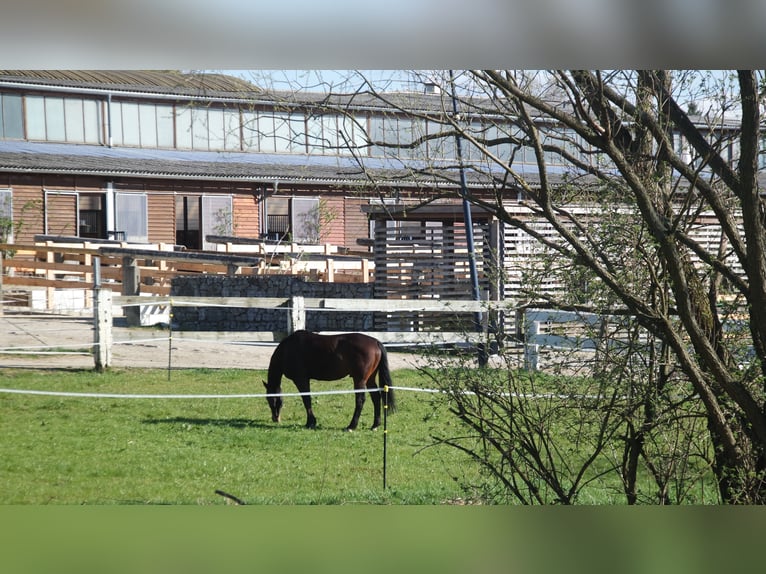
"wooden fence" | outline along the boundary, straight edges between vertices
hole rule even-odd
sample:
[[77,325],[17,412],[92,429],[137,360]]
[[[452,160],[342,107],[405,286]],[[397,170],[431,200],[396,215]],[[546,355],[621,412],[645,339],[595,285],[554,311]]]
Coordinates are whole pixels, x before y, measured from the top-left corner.
[[116,242],[73,242],[46,240],[32,244],[0,244],[0,285],[4,292],[4,304],[32,307],[33,290],[45,292],[43,304],[46,309],[57,309],[62,290],[80,290],[79,307],[91,308],[93,304],[91,290],[98,275],[100,285],[124,295],[142,294],[169,296],[172,279],[180,274],[217,274],[296,275],[309,277],[315,281],[338,282],[370,282],[374,267],[367,259],[336,254],[327,246],[321,246],[321,253],[305,252],[295,243],[270,252],[266,246],[257,256],[251,252],[195,252],[175,250],[173,245],[162,244],[139,246]]
[[[396,300],[292,297],[163,297],[151,297],[151,305],[172,307],[189,306],[195,307],[222,306],[241,308],[284,309],[288,315],[287,332],[256,331],[221,333],[217,332],[183,331],[173,332],[173,338],[200,340],[222,340],[257,342],[277,342],[291,332],[304,328],[306,324],[306,313],[310,311],[333,312],[337,311],[366,313],[391,311],[418,313],[427,312],[451,315],[457,313],[475,313],[487,318],[492,313],[507,311],[507,304],[499,302],[477,301]],[[112,327],[114,308],[129,308],[147,305],[147,298],[139,296],[114,296],[110,288],[94,289],[94,355],[97,368],[103,368],[111,364]],[[391,345],[415,346],[424,345],[449,344],[477,345],[485,343],[496,336],[489,332],[490,321],[484,321],[473,330],[453,331],[372,331],[365,333]]]

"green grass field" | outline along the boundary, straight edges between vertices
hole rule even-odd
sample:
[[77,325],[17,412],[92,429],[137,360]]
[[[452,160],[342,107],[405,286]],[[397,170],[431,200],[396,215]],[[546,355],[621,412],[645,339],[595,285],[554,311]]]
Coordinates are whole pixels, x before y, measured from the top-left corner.
[[[383,430],[370,431],[372,404],[368,397],[358,431],[344,433],[354,407],[352,394],[315,396],[314,407],[320,427],[313,431],[304,429],[305,413],[299,397],[287,397],[280,424],[273,424],[264,398],[171,399],[78,398],[0,393],[0,504],[129,505],[133,504],[218,505],[230,503],[215,490],[232,494],[248,504],[445,504],[466,496],[462,484],[476,482],[479,469],[463,455],[452,448],[433,446],[432,433],[456,423],[448,413],[435,412],[431,394],[399,391],[397,413],[388,418],[387,453],[387,490],[383,488]],[[108,371],[4,370],[2,388],[91,393],[126,394],[262,394],[265,372],[238,370],[184,370],[168,371],[121,369]],[[395,371],[395,385],[416,387],[428,384],[415,370]],[[350,379],[331,383],[314,383],[312,390],[351,389]],[[296,391],[291,381],[285,381],[284,392]]]

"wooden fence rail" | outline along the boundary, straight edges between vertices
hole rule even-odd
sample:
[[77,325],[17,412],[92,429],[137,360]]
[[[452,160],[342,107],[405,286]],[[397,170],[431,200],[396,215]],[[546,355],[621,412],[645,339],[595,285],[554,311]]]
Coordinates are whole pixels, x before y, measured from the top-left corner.
[[[288,332],[247,332],[243,333],[189,332],[179,331],[173,332],[174,339],[219,340],[223,338],[234,341],[277,342],[289,333],[305,327],[307,312],[326,311],[358,312],[362,313],[396,311],[451,313],[484,313],[506,309],[507,305],[500,302],[454,301],[370,300],[349,299],[306,298],[299,296],[286,297],[150,297],[152,305],[175,307],[186,306],[200,307],[209,306],[224,306],[242,308],[284,309],[288,314]],[[147,298],[139,296],[114,296],[110,289],[94,289],[94,342],[93,353],[97,369],[109,367],[111,360],[113,309],[147,305]],[[474,345],[485,342],[488,336],[485,323],[484,330],[473,332],[421,331],[388,332],[374,331],[366,333],[388,344],[410,345],[459,344]]]
[[30,288],[45,288],[45,309],[55,309],[57,290],[80,290],[82,294],[82,307],[89,308],[94,304],[91,298],[95,273],[94,264],[98,261],[101,286],[122,294],[143,294],[169,296],[173,278],[181,274],[213,274],[222,275],[255,274],[259,275],[286,274],[308,276],[315,280],[329,282],[369,282],[374,274],[370,260],[359,258],[345,258],[335,255],[302,255],[298,253],[261,254],[175,251],[173,245],[133,246],[116,242],[91,242],[68,243],[48,240],[32,244],[16,244],[0,243],[0,272],[3,288],[20,299],[31,298]]

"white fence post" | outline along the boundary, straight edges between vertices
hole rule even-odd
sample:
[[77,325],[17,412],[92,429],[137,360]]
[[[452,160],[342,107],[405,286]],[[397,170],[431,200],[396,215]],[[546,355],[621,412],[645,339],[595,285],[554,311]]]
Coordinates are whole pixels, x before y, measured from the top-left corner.
[[112,315],[112,289],[99,287],[94,289],[94,339],[93,352],[96,370],[102,371],[111,365],[112,353],[112,326],[113,322]]
[[527,321],[528,318],[525,317],[525,338],[524,357],[525,369],[535,371],[538,369],[539,345],[534,343],[530,343],[530,341],[536,341],[540,331],[540,321]]
[[306,321],[305,300],[303,296],[291,296],[291,303],[289,319],[288,332],[292,333],[298,330],[305,329]]

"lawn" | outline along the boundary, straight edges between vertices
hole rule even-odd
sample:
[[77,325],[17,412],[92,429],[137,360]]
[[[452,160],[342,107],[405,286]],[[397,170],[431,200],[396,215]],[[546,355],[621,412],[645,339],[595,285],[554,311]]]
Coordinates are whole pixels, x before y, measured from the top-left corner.
[[[353,412],[352,394],[315,396],[314,407],[320,426],[315,430],[304,430],[305,412],[299,397],[287,397],[280,425],[272,422],[264,398],[223,398],[183,399],[67,397],[0,393],[0,504],[189,505],[223,505],[231,501],[215,491],[227,492],[248,504],[442,504],[465,498],[464,484],[476,482],[479,470],[464,455],[448,447],[433,445],[432,434],[456,422],[447,412],[438,412],[429,393],[399,391],[397,412],[388,418],[386,475],[388,488],[383,488],[383,430],[371,431],[372,402],[368,399],[357,432],[343,432]],[[4,370],[2,388],[105,394],[255,394],[263,392],[264,371],[195,369],[171,371],[116,369],[102,374],[86,370]],[[398,386],[419,387],[428,383],[416,370],[395,371],[394,380]],[[349,380],[314,384],[314,391],[352,388]],[[291,382],[285,381],[284,392],[295,391]]]

